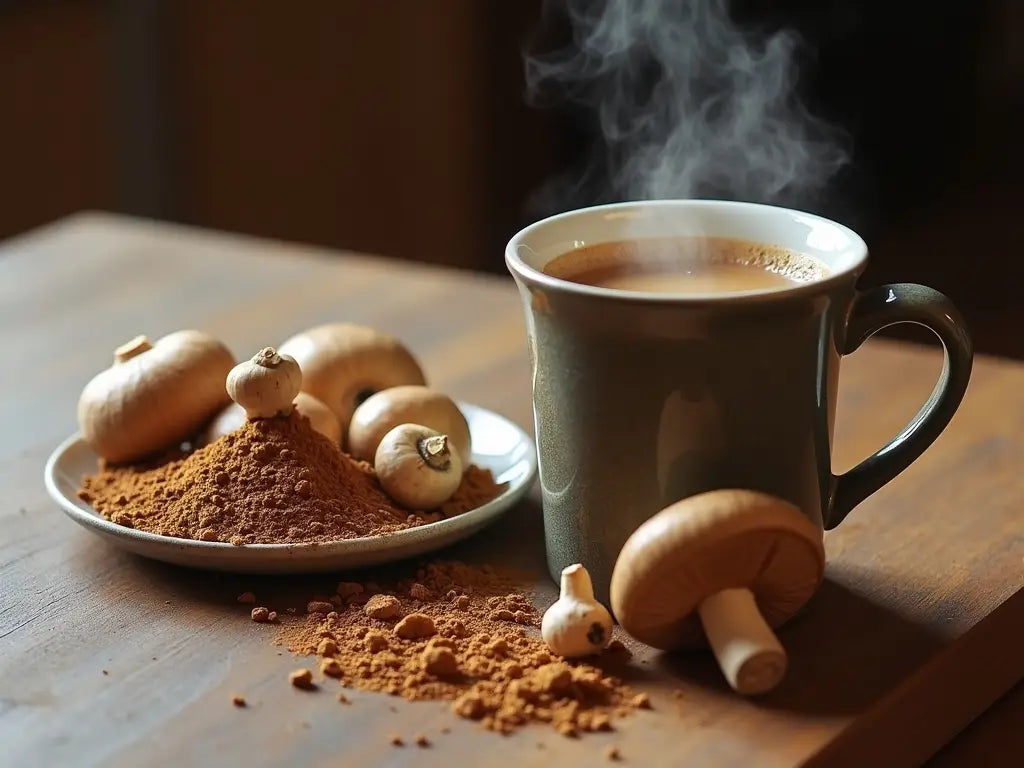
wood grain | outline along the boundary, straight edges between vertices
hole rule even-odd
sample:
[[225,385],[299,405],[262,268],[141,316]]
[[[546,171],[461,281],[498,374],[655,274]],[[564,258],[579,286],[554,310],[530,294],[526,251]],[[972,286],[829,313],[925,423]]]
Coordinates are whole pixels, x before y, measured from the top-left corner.
[[[518,297],[508,280],[102,215],[83,214],[8,242],[0,248],[0,424],[0,526],[0,744],[10,765],[266,764],[447,766],[486,763],[535,766],[591,761],[613,742],[631,765],[919,764],[1024,675],[1019,649],[1024,625],[1022,497],[1024,493],[1024,366],[980,358],[965,403],[944,436],[907,472],[856,510],[825,542],[830,560],[825,584],[804,615],[780,632],[793,664],[785,683],[762,702],[739,700],[728,692],[709,655],[666,656],[639,649],[624,675],[652,695],[656,710],[624,720],[618,732],[569,741],[539,727],[503,739],[451,716],[445,706],[357,692],[345,708],[326,690],[308,694],[288,687],[285,676],[296,662],[271,645],[272,628],[253,624],[233,598],[249,588],[279,605],[294,604],[334,579],[237,577],[181,570],[120,553],[73,525],[46,496],[41,481],[42,464],[57,442],[75,429],[74,404],[81,386],[108,361],[112,347],[140,332],[154,335],[194,326],[222,336],[239,358],[312,324],[342,318],[376,325],[407,340],[438,387],[531,425],[530,380]],[[876,341],[849,359],[844,367],[837,427],[837,470],[872,452],[912,416],[933,384],[940,361],[934,350]],[[539,602],[554,595],[544,571],[540,509],[535,496],[493,527],[445,555],[515,564],[536,572]],[[432,748],[391,747],[388,734],[430,734]],[[232,692],[243,692],[252,706],[240,711],[229,704]]]

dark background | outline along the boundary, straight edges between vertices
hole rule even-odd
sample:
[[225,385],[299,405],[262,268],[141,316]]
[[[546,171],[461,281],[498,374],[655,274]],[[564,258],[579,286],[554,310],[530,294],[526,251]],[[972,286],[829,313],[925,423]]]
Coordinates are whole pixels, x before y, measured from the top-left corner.
[[[521,52],[557,44],[565,32],[555,14],[542,14],[541,0],[426,0],[220,3],[197,0],[69,0],[65,2],[0,2],[0,238],[84,208],[115,210],[212,227],[503,273],[502,246],[514,231],[537,216],[602,200],[593,190],[537,205],[533,194],[551,175],[575,169],[594,141],[586,116],[567,110],[538,110],[525,105]],[[802,95],[818,113],[843,124],[854,138],[854,161],[816,210],[859,229],[873,250],[866,282],[906,280],[928,283],[950,295],[963,310],[982,350],[1024,357],[1022,289],[1024,285],[1024,2],[856,2],[852,0],[735,0],[734,15],[759,26],[796,26],[813,44],[817,54],[805,65]]]

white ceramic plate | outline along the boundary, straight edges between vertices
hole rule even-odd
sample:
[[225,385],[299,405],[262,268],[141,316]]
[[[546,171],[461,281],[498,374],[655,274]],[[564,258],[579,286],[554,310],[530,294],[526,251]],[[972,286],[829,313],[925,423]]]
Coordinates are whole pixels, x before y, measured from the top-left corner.
[[74,521],[118,547],[146,557],[189,567],[245,573],[287,573],[334,571],[378,564],[407,558],[438,549],[470,536],[495,520],[524,496],[534,481],[537,463],[534,443],[522,429],[502,416],[478,406],[460,403],[470,427],[473,449],[472,462],[492,470],[497,483],[509,483],[502,494],[485,504],[458,516],[381,537],[370,537],[315,544],[237,545],[181,539],[131,529],[108,521],[75,496],[83,476],[97,470],[97,456],[78,434],[63,442],[50,456],[45,467],[45,482],[48,493]]

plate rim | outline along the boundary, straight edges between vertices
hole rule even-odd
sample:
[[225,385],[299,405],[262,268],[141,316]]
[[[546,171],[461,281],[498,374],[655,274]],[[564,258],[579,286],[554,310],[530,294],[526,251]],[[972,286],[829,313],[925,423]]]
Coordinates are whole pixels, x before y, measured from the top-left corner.
[[486,503],[456,516],[402,530],[382,536],[369,536],[320,542],[308,542],[238,545],[227,542],[208,542],[153,533],[123,526],[106,519],[90,505],[76,498],[71,500],[58,486],[56,479],[56,467],[69,450],[80,444],[91,450],[79,430],[62,440],[49,455],[44,466],[44,484],[48,494],[73,521],[98,534],[141,544],[191,550],[198,554],[205,550],[212,556],[230,555],[239,561],[277,555],[318,558],[372,552],[383,552],[423,543],[433,538],[445,539],[446,534],[457,534],[467,527],[479,530],[492,522],[503,512],[514,505],[531,487],[538,474],[537,449],[532,437],[518,424],[502,414],[479,405],[458,401],[459,407],[497,419],[514,430],[520,443],[528,448],[523,458],[527,464],[526,471],[511,481],[503,492]]

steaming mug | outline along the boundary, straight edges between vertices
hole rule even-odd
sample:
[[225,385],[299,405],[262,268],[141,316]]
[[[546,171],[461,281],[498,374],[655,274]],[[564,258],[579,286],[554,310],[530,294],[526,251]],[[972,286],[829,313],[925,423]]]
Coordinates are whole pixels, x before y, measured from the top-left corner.
[[[972,344],[959,313],[944,295],[918,284],[892,284],[858,292],[854,285],[866,264],[868,248],[856,232],[816,215],[766,205],[704,200],[674,200],[621,203],[576,210],[536,222],[513,236],[506,249],[506,262],[523,296],[533,373],[533,397],[548,566],[555,581],[563,567],[579,561],[591,571],[599,597],[606,601],[614,563],[626,539],[645,520],[674,501],[708,490],[726,487],[757,489],[791,501],[822,529],[835,528],[855,506],[907,468],[942,432],[962,400],[972,370]],[[830,274],[816,281],[770,291],[695,296],[621,291],[575,283],[544,274],[541,269],[556,256],[582,246],[643,237],[697,235],[759,241],[811,255],[827,265]],[[944,368],[935,389],[913,420],[886,446],[842,476],[831,474],[831,448],[840,360],[878,330],[897,323],[917,323],[931,329],[944,345]]]

